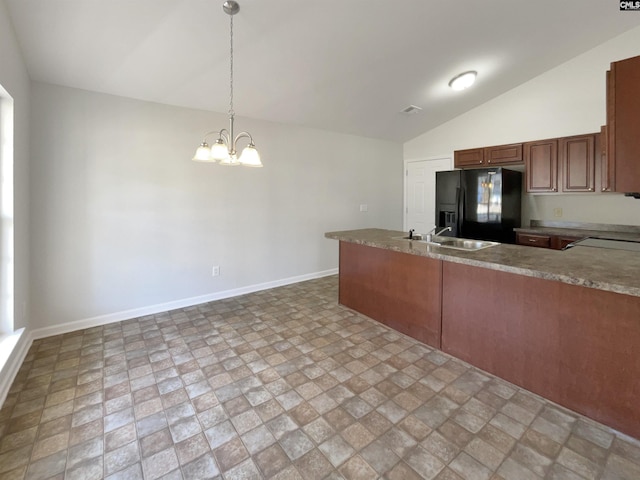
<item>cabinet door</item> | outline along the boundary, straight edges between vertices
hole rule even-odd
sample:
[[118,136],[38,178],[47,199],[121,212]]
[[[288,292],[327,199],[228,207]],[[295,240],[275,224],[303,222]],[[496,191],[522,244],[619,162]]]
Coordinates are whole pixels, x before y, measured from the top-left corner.
[[487,147],[484,150],[484,155],[485,163],[490,166],[514,165],[523,163],[523,145],[521,143],[517,144]]
[[526,192],[530,193],[551,192],[557,192],[558,182],[557,183],[558,169],[557,140],[553,139],[550,140],[528,142],[524,144],[525,172]]
[[637,89],[640,84],[640,56],[612,63],[609,75],[609,83],[607,93],[607,118],[608,134],[610,138],[608,152],[610,161],[615,163],[614,191],[626,193],[631,192],[640,192],[640,123],[638,119],[640,115],[640,96]]
[[467,167],[478,167],[484,164],[484,148],[476,148],[472,149],[454,151],[454,167],[458,168]]
[[595,188],[595,134],[588,135],[559,138],[560,159],[560,163],[562,167],[562,192],[593,192]]
[[601,126],[600,143],[600,150],[599,148],[601,175],[601,192],[609,192],[614,191],[615,168],[615,163],[611,161],[608,152],[608,130],[607,126]]

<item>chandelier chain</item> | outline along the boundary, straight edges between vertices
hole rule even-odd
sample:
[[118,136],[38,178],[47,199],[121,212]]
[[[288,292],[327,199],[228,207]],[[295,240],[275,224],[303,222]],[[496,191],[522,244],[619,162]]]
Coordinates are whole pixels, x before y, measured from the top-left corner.
[[230,94],[229,111],[229,115],[234,116],[233,101],[233,73],[234,69],[233,58],[233,15],[230,15]]

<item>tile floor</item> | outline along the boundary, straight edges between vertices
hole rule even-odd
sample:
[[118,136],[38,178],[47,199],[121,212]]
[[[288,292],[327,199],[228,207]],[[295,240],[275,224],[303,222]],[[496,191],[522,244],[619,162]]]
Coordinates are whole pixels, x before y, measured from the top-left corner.
[[180,479],[415,479],[467,480],[588,479],[640,479],[640,443],[614,432],[337,305],[337,277],[330,277],[35,341],[0,413],[0,478],[31,479]]

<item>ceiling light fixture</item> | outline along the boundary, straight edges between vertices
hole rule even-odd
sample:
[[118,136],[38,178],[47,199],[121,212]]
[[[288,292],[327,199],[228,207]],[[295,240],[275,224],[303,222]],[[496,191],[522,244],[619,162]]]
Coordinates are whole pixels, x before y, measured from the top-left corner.
[[454,90],[458,91],[463,90],[473,85],[476,79],[477,73],[476,71],[467,71],[456,76],[449,82],[449,86]]
[[[230,86],[229,121],[229,129],[224,128],[219,131],[214,131],[206,133],[201,144],[196,151],[193,160],[196,161],[214,163],[218,160],[221,165],[234,166],[241,165],[253,167],[262,167],[260,156],[255,147],[252,137],[248,132],[244,131],[234,137],[234,117],[235,113],[233,109],[233,16],[239,12],[240,7],[238,3],[232,0],[226,0],[223,5],[223,9],[230,17]],[[248,138],[249,142],[248,146],[244,148],[238,159],[236,149],[237,141],[242,138]],[[219,137],[211,147],[206,142],[207,137],[216,133]]]

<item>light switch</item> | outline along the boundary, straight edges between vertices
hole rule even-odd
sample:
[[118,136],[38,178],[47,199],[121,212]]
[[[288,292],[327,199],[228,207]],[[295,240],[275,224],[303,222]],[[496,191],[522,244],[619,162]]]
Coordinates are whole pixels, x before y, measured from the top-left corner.
[[368,210],[368,205],[366,204],[361,204],[360,207],[360,212],[367,212]]

